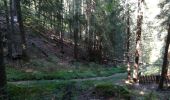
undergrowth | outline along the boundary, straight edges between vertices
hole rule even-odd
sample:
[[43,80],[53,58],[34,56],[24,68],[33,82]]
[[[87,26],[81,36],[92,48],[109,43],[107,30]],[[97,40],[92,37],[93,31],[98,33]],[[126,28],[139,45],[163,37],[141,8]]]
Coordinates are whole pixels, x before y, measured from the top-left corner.
[[[89,78],[94,77],[99,77],[108,76],[112,75],[116,73],[121,73],[125,72],[125,68],[119,67],[110,66],[112,67],[106,67],[101,65],[95,64],[85,65],[82,64],[78,65],[71,65],[67,67],[62,68],[58,69],[57,67],[59,66],[56,66],[56,70],[53,66],[51,70],[46,70],[51,68],[49,67],[50,68],[43,66],[45,67],[40,68],[15,68],[8,66],[6,72],[7,70],[7,80],[10,81],[30,80],[47,80],[60,79],[64,80],[75,79]],[[29,70],[31,69],[31,71],[26,71]]]

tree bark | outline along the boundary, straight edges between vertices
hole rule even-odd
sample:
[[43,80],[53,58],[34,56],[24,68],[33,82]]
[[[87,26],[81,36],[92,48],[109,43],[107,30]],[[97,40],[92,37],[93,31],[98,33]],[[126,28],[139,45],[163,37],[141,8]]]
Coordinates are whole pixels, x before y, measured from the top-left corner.
[[7,85],[6,78],[6,74],[4,62],[4,57],[3,52],[4,54],[3,49],[3,36],[2,31],[3,33],[2,28],[2,23],[0,23],[0,99],[5,100],[6,96],[7,98],[6,87],[6,83]]
[[159,84],[159,89],[163,89],[164,82],[166,78],[168,70],[168,52],[170,41],[170,24],[167,26],[169,27],[168,30],[168,35],[167,36],[165,50],[164,55],[162,68],[161,77]]
[[78,12],[76,12],[74,20],[74,57],[77,61],[78,57]]
[[12,35],[12,32],[10,28],[9,17],[9,13],[7,1],[8,0],[4,0],[5,10],[6,21],[7,29],[7,35],[8,43],[7,41],[8,47],[8,56],[11,60],[12,56],[12,37],[11,39]]
[[128,78],[127,76],[128,80],[131,80],[131,74],[130,61],[129,53],[130,39],[130,18],[129,9],[127,13],[128,14],[127,21],[127,31],[126,29],[127,33],[127,41],[126,48],[127,46],[126,51],[127,49],[126,53],[127,52],[126,58],[127,56],[126,60],[127,58],[127,68]]
[[64,46],[62,45],[64,45],[63,41],[64,43],[63,38],[64,40],[63,27],[63,0],[61,0],[60,3],[61,3],[60,16],[61,17],[60,20],[60,26],[61,24],[60,29],[60,35],[61,47],[61,51],[60,51],[63,55],[64,53]]
[[135,83],[138,82],[138,76],[139,64],[139,60],[141,53],[140,48],[141,38],[142,24],[143,17],[143,13],[141,9],[141,8],[143,1],[144,0],[138,0],[138,9],[137,24],[136,39],[136,46],[135,57],[135,61],[133,75],[133,79]]
[[21,40],[22,54],[22,58],[24,59],[28,57],[27,54],[26,50],[27,46],[26,42],[25,31],[23,22],[21,9],[20,0],[15,0],[17,12],[17,17],[19,25]]

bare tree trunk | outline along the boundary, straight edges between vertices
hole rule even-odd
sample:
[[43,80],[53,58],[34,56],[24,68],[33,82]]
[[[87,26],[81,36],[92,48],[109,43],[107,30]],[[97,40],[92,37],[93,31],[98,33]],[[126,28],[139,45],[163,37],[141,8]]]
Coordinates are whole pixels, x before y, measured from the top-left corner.
[[20,32],[21,40],[22,54],[22,56],[24,59],[28,57],[27,54],[26,50],[27,46],[26,41],[25,32],[23,22],[21,8],[20,4],[20,0],[15,0],[17,12],[17,20],[18,18]]
[[11,21],[10,19],[11,25],[11,30],[14,34],[15,31],[14,30],[14,8],[13,4],[14,2],[13,1],[15,0],[10,0],[10,13]]
[[63,42],[64,37],[63,30],[63,19],[64,21],[63,16],[63,0],[61,0],[60,3],[61,3],[60,16],[61,16],[60,21],[61,25],[60,23],[61,27],[60,25],[60,39],[61,43],[60,41],[61,45],[61,51],[59,51],[63,54],[64,54],[64,50],[62,49],[64,49],[63,44],[64,46],[64,40]]
[[37,14],[38,12],[37,18],[38,16],[38,24],[41,25],[42,24],[41,20],[42,22],[41,18],[40,14],[41,16],[41,10],[40,12],[41,8],[42,0],[39,0],[38,3],[38,5],[37,10],[38,8],[37,12],[38,10]]
[[142,23],[143,17],[143,13],[141,9],[141,8],[143,1],[144,0],[138,0],[138,11],[137,24],[136,39],[136,46],[135,57],[135,61],[133,74],[133,78],[134,82],[138,82],[138,76],[139,64],[139,60],[141,53],[140,49],[141,37]]
[[7,34],[8,44],[7,42],[8,46],[8,57],[11,58],[12,58],[12,37],[11,39],[12,35],[11,37],[12,33],[12,32],[10,28],[9,16],[9,12],[8,7],[7,0],[4,0],[5,10],[6,21],[7,29]]
[[168,52],[170,41],[170,24],[168,25],[169,29],[168,27],[168,33],[166,41],[165,51],[164,55],[162,68],[161,77],[159,85],[159,89],[163,89],[164,81],[167,75],[168,69]]
[[78,57],[78,12],[76,12],[74,20],[74,57],[77,61]]
[[93,18],[92,13],[92,8],[93,10],[92,6],[93,6],[92,0],[88,0],[90,1],[87,1],[87,20],[88,34],[88,51],[89,61],[94,61],[94,60],[93,56],[94,58],[93,50],[93,44],[94,46],[93,42],[93,38],[92,25],[92,16]]
[[77,61],[78,57],[78,38],[79,28],[78,30],[79,26],[79,8],[80,10],[79,1],[78,0],[74,0],[74,6],[75,4],[74,9],[74,57]]
[[127,56],[126,60],[127,58],[127,68],[128,78],[127,76],[128,80],[131,80],[131,74],[130,61],[129,53],[130,39],[130,16],[129,11],[128,9],[128,13],[127,24],[127,31],[126,29],[127,33],[127,45],[126,43],[127,47],[126,45],[127,49],[126,47],[127,51],[126,50],[127,54],[126,56]]
[[[10,2],[10,18],[11,16],[10,23],[10,27],[11,37],[10,35],[12,44],[12,50],[14,50],[16,49],[17,44],[15,40],[12,38],[16,38],[14,36],[16,35],[14,21],[14,17],[16,13],[16,8],[14,4],[15,1],[13,0],[8,1]],[[13,52],[14,51],[12,51],[12,52]],[[12,54],[12,56],[13,56],[13,55]]]
[[3,49],[3,36],[2,31],[3,33],[2,28],[2,23],[0,23],[0,99],[3,100],[7,100],[5,98],[7,97],[6,88],[6,83],[7,85],[6,78],[6,74],[4,62],[4,57],[3,52],[4,54]]

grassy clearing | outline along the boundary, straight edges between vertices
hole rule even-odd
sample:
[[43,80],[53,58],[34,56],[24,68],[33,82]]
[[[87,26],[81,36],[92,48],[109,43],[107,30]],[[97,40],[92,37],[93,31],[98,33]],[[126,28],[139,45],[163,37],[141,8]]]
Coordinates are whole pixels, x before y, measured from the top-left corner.
[[[66,67],[62,69],[61,68],[56,70],[51,71],[43,70],[31,69],[31,71],[27,71],[30,69],[18,68],[7,67],[7,75],[8,81],[12,81],[29,80],[47,80],[60,79],[64,80],[73,79],[78,79],[85,78],[98,77],[109,76],[116,73],[121,73],[125,72],[125,69],[121,67],[113,67],[115,66],[107,67],[95,64],[84,65],[76,63],[77,64],[75,64],[71,66],[66,68]],[[46,69],[48,68],[43,68]]]
[[110,66],[106,66],[94,63],[86,63],[88,64],[78,62],[66,63],[61,63],[61,61],[55,56],[49,56],[49,57],[45,59],[41,59],[35,58],[37,59],[31,59],[31,61],[23,65],[23,67],[15,67],[7,66],[6,73],[7,71],[7,80],[10,81],[14,81],[33,80],[50,80],[59,79],[63,80],[76,79],[86,78],[99,77],[108,76],[112,75],[116,73],[121,73],[125,72],[125,68],[121,67]]
[[[8,83],[8,89],[9,95],[11,100],[57,100],[85,100],[101,98],[106,98],[106,100],[111,99],[111,98],[114,100],[131,100],[129,99],[138,100],[159,100],[160,97],[164,97],[159,95],[158,94],[158,93],[151,91],[145,92],[142,96],[140,93],[142,92],[139,90],[135,90],[130,87],[125,85],[121,86],[120,87],[121,83],[119,83],[119,81],[126,78],[126,75],[121,75],[109,79],[99,80],[78,81],[69,81],[65,80],[61,81],[49,82],[46,81],[39,83],[21,84]],[[115,84],[119,84],[120,85],[115,85]],[[169,100],[167,99],[162,99],[165,100]]]
[[23,66],[24,67],[20,67],[14,68],[16,67],[7,66],[6,73],[7,71],[7,80],[9,81],[13,81],[32,80],[48,80],[59,79],[63,80],[76,79],[86,78],[99,77],[108,76],[112,75],[116,73],[122,73],[126,71],[124,67],[106,66],[94,63],[90,63],[84,64],[86,63],[75,62],[64,64],[60,64],[59,58],[51,56],[49,58],[45,59],[33,59],[28,63]]
[[114,82],[118,80],[114,79],[116,80],[109,79],[111,80],[93,81],[85,81],[81,82],[69,81],[64,81],[52,83],[48,83],[36,84],[22,85],[8,84],[8,90],[9,96],[11,100],[55,100],[83,100],[94,99],[98,99],[102,98],[107,100],[111,99],[116,100],[132,100],[130,99],[137,100],[159,100],[160,96],[156,93],[152,92],[145,93],[145,95],[140,95],[140,91],[136,91],[132,90],[127,86],[123,86],[115,85]]

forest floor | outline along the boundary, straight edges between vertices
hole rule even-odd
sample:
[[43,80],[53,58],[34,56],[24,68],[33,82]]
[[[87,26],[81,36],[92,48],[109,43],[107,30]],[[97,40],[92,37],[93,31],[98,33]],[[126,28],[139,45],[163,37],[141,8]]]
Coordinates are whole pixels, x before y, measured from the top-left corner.
[[[36,98],[34,97],[38,98],[33,100],[39,100],[40,98],[44,98],[41,100],[45,100],[45,97],[49,99],[58,100],[63,100],[63,98],[67,98],[64,100],[66,100],[71,97],[71,100],[89,100],[93,99],[102,100],[129,100],[157,100],[169,100],[170,96],[170,94],[169,96],[170,91],[157,91],[157,85],[155,84],[144,84],[146,85],[136,84],[130,85],[125,83],[126,75],[126,73],[122,73],[120,74],[115,74],[111,76],[105,77],[88,78],[84,79],[80,79],[60,80],[48,80],[30,81],[26,81],[10,82],[8,83],[10,87],[17,89],[15,90],[9,90],[13,92],[12,93],[17,90],[22,91],[21,96],[17,97],[18,94],[14,94],[15,97],[20,98],[29,98],[29,100],[32,100],[31,98]],[[27,96],[29,95],[30,97]]]
[[[29,62],[25,62],[19,59],[12,61],[6,61],[7,65],[7,77],[10,96],[13,100],[24,99],[35,100],[39,100],[42,96],[44,100],[46,96],[50,95],[48,99],[54,96],[51,95],[56,95],[55,96],[55,100],[60,100],[66,96],[68,91],[79,92],[78,94],[73,93],[74,97],[75,97],[79,96],[81,92],[82,93],[86,91],[91,87],[94,87],[94,84],[99,83],[100,83],[104,80],[107,80],[106,81],[111,79],[116,80],[120,78],[122,78],[120,76],[124,77],[125,74],[118,74],[119,73],[124,73],[126,69],[120,66],[108,65],[103,65],[92,62],[89,62],[85,60],[76,61],[73,57],[73,45],[69,43],[65,42],[64,43],[64,53],[61,53],[60,47],[59,45],[59,41],[48,40],[41,36],[27,36],[28,38],[28,51],[30,59]],[[80,57],[84,56],[85,53],[80,49],[80,54],[84,54],[78,56]],[[68,86],[70,83],[74,83],[72,84],[71,85],[71,90],[67,90]],[[72,90],[73,87],[80,89],[80,92],[76,90]],[[120,77],[116,78],[117,74]],[[20,51],[18,48],[15,50]],[[77,87],[77,85],[80,85],[80,87]],[[35,96],[39,98],[35,99]],[[74,84],[77,84],[75,87]],[[58,91],[62,91],[60,92],[58,93]],[[73,97],[69,97],[67,98],[71,98]]]
[[[125,68],[124,67],[104,64],[103,65],[92,62],[88,62],[87,60],[79,59],[81,60],[77,61],[73,58],[73,48],[75,47],[66,41],[65,40],[63,48],[64,52],[65,53],[61,53],[60,50],[59,41],[51,39],[42,37],[44,36],[38,35],[28,35],[27,37],[28,45],[28,51],[30,60],[27,62],[25,62],[19,59],[20,60],[11,61],[7,61],[7,66],[8,64],[7,71],[8,81],[12,81],[33,80],[48,80],[61,79],[65,80],[72,79],[79,79],[86,78],[99,77],[103,77],[110,76],[116,73],[120,73],[125,72]],[[80,51],[79,57],[84,56],[85,53],[82,51]]]
[[[127,76],[125,67],[121,64],[116,66],[111,64],[105,64],[103,65],[92,62],[89,62],[85,60],[75,61],[73,57],[73,45],[69,43],[65,42],[64,45],[64,53],[60,52],[59,40],[56,44],[56,41],[46,39],[40,36],[28,36],[28,49],[30,58],[30,62],[25,62],[21,60],[17,60],[8,62],[7,68],[7,72],[8,88],[9,94],[12,100],[26,100],[24,99],[31,100],[116,100],[170,100],[170,91],[157,91],[157,85],[153,84],[137,85],[131,85],[124,83]],[[80,53],[79,57],[85,57],[84,53],[80,48]]]
[[[66,81],[70,81],[81,82],[86,81],[94,81],[107,80],[112,79],[116,79],[116,81],[115,84],[119,85],[123,85],[124,81],[125,83],[125,78],[127,75],[127,73],[117,73],[110,76],[102,77],[87,78],[81,79],[83,78],[77,79],[70,79]],[[65,81],[67,80],[63,80],[59,79],[61,80],[57,79],[53,79],[55,80],[32,80],[22,81],[8,82],[10,83],[20,85],[25,85],[36,84],[47,83],[60,82]],[[119,76],[119,79],[117,79],[115,78],[118,78]]]

